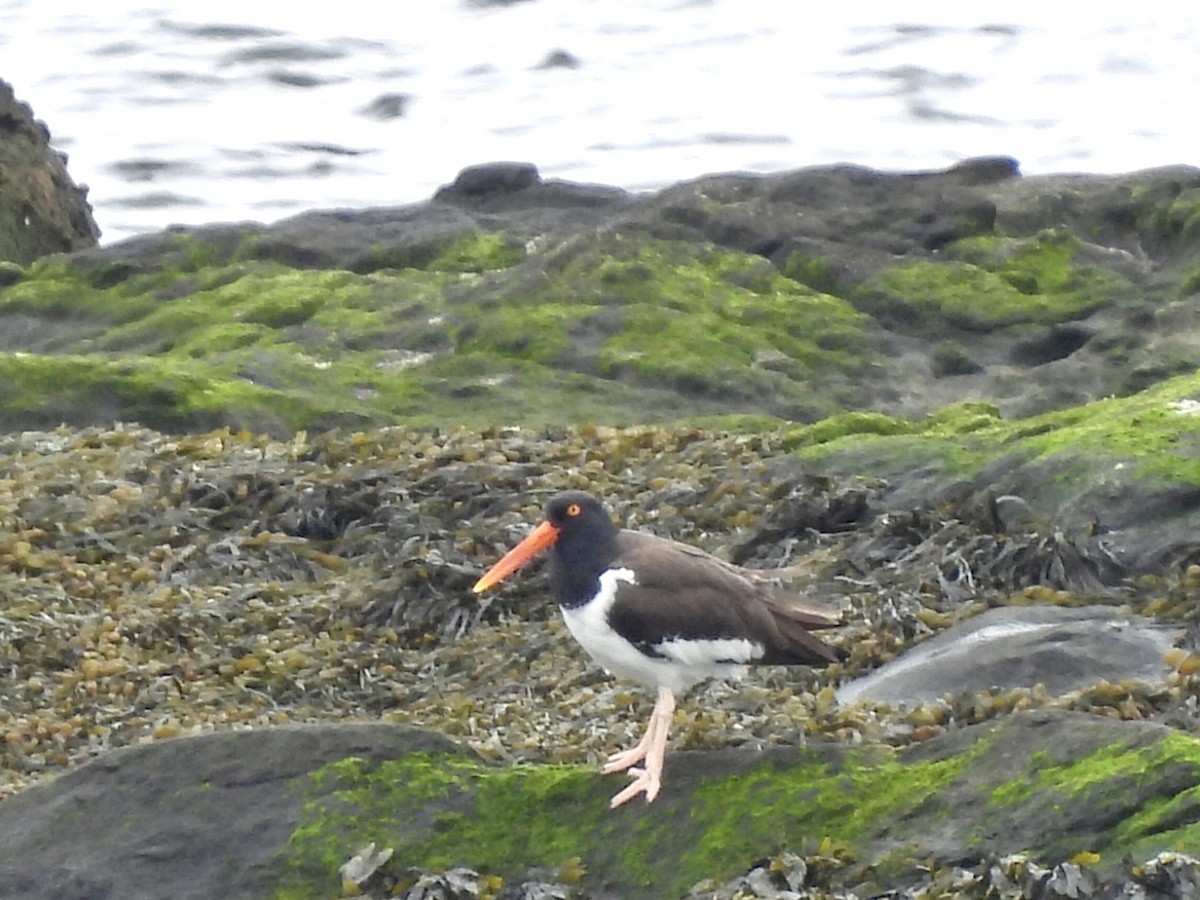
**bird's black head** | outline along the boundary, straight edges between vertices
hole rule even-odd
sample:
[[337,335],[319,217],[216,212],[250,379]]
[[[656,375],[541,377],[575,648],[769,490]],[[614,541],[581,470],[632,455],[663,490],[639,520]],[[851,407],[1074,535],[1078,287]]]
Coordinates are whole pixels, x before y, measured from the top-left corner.
[[553,497],[545,506],[545,518],[560,530],[559,544],[566,536],[574,534],[584,534],[594,536],[613,531],[614,527],[607,511],[601,502],[593,496],[583,491],[565,491]]
[[616,556],[616,539],[618,531],[602,503],[590,494],[580,491],[567,491],[557,495],[548,502],[545,512],[546,518],[559,532],[551,551],[549,572],[552,589],[562,606],[570,606],[585,602],[599,590],[599,577]]
[[592,496],[582,491],[569,491],[555,496],[546,507],[546,519],[479,579],[472,590],[476,593],[482,592],[516,571],[541,552],[549,550],[551,584],[560,602],[565,605],[586,602],[598,589],[600,576],[617,554],[617,531],[602,504]]

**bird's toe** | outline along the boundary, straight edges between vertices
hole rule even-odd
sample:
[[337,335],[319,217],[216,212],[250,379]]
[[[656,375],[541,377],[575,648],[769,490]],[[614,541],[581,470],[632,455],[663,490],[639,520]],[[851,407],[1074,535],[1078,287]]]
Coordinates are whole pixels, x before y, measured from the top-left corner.
[[640,746],[611,754],[602,769],[602,774],[610,774],[627,770],[644,759],[647,752],[645,748]]
[[610,808],[615,808],[627,802],[640,794],[645,794],[647,804],[652,802],[657,796],[661,788],[661,779],[656,773],[640,768],[632,768],[628,770],[632,781],[627,787],[614,796],[610,802]]

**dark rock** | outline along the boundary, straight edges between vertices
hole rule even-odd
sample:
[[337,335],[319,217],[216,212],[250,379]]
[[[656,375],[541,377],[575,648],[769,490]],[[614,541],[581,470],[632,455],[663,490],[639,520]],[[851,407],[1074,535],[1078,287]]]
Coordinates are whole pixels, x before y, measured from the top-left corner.
[[1151,775],[1139,789],[1127,772],[1102,785],[1060,783],[1047,786],[1043,793],[1032,787],[1025,799],[1013,805],[988,801],[992,789],[1026,783],[1041,766],[1060,767],[1065,771],[1094,754],[1121,747],[1136,753],[1174,735],[1170,729],[1130,722],[1115,722],[1100,716],[1042,710],[1019,714],[981,727],[961,730],[906,750],[905,761],[948,759],[986,743],[985,762],[967,767],[962,782],[939,795],[935,809],[963,811],[973,825],[965,832],[963,820],[952,816],[937,822],[934,808],[926,806],[923,821],[904,829],[936,858],[963,860],[965,843],[978,852],[1002,854],[1014,847],[1038,848],[1039,857],[1053,861],[1073,854],[1062,852],[1071,847],[1098,849],[1109,844],[1102,834],[1126,816],[1136,816],[1146,808],[1151,795],[1174,797],[1193,764],[1169,765]]
[[663,189],[652,204],[663,218],[689,226],[717,244],[773,258],[785,243],[803,238],[818,240],[838,261],[843,255],[835,248],[854,242],[860,259],[854,270],[864,274],[894,256],[933,251],[960,237],[992,233],[996,214],[994,201],[979,187],[965,183],[951,170],[947,172],[894,175],[856,166],[841,165],[763,176],[737,174],[710,176]]
[[0,895],[11,900],[78,899],[104,897],[144,900],[166,896],[178,898],[262,898],[278,875],[278,855],[298,822],[300,806],[322,790],[306,782],[309,772],[350,756],[370,761],[392,759],[414,752],[464,753],[443,737],[416,729],[374,724],[284,728],[179,739],[119,750],[48,783],[0,803]]
[[997,203],[997,229],[1010,234],[1029,234],[1041,229],[1065,229],[1085,236],[1088,247],[1105,249],[1110,258],[1123,255],[1127,265],[1136,268],[1150,263],[1150,269],[1156,273],[1172,262],[1195,258],[1194,226],[1185,214],[1176,219],[1169,211],[1177,199],[1179,211],[1190,208],[1200,191],[1200,170],[1190,166],[1167,166],[1124,175],[1048,175],[1002,183],[991,191]]
[[992,184],[1021,176],[1018,161],[1010,157],[995,156],[993,157],[981,157],[968,159],[954,165],[948,170],[948,174],[956,176],[963,184],[969,185]]
[[1063,325],[1049,328],[1043,333],[1017,342],[1010,353],[1010,360],[1018,365],[1035,366],[1066,358],[1084,346],[1094,335],[1088,328],[1076,325]]
[[429,204],[420,206],[384,207],[362,210],[312,211],[283,220],[256,240],[254,251],[259,258],[278,260],[301,268],[343,268],[359,272],[424,265],[441,245],[472,233],[479,227],[472,217],[450,206]]
[[550,52],[535,68],[544,70],[557,68],[572,69],[576,69],[581,66],[581,62],[578,57],[564,50],[559,49]]
[[536,166],[530,163],[500,162],[467,167],[460,172],[454,181],[437,192],[435,199],[439,200],[484,198],[491,195],[512,193],[529,189],[541,184],[541,178]]
[[942,341],[935,346],[931,354],[931,366],[933,375],[938,378],[980,373],[984,371],[984,367],[972,358],[964,348],[957,343],[949,341]]
[[21,266],[9,261],[0,261],[0,288],[6,287],[19,282],[24,276],[24,270]]
[[557,212],[557,217],[545,223],[556,240],[609,220],[611,215],[634,206],[633,198],[627,192],[616,188],[559,181],[543,181],[536,167],[531,163],[497,162],[468,167],[461,171],[454,182],[439,189],[433,198],[436,203],[452,204],[465,209],[524,220],[527,216],[543,216]]
[[403,93],[386,93],[380,95],[359,110],[359,113],[367,117],[383,121],[403,117],[412,99],[411,95]]
[[50,134],[44,123],[34,119],[29,106],[17,100],[10,85],[0,79],[0,259],[26,264],[42,256],[94,246],[101,235],[86,199],[88,188],[75,185],[67,172],[65,155],[54,151],[50,145]]

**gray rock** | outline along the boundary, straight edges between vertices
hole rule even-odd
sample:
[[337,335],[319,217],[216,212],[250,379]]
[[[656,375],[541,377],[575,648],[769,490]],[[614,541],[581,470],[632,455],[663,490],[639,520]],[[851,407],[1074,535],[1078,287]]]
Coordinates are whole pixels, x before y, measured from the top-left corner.
[[1141,617],[1121,615],[1109,607],[998,607],[954,626],[921,643],[870,674],[842,685],[836,694],[841,703],[870,700],[888,703],[919,702],[957,693],[1044,685],[1053,696],[1103,681],[1162,680],[1169,670],[1162,657],[1183,633],[1181,627],[1162,625]]
[[441,736],[408,727],[370,724],[280,728],[171,740],[114,751],[47,784],[30,789],[0,803],[0,896],[8,900],[86,900],[156,898],[260,898],[268,895],[279,851],[298,822],[308,772],[351,755],[370,761],[395,758],[411,752],[468,753]]

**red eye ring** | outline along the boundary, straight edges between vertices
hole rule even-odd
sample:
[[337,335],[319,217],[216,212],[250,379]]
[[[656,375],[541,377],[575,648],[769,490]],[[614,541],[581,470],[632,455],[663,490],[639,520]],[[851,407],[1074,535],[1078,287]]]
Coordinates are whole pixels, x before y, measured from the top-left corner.
[[565,514],[569,517],[578,517],[582,512],[582,508],[580,504],[576,503],[572,503],[565,509]]

